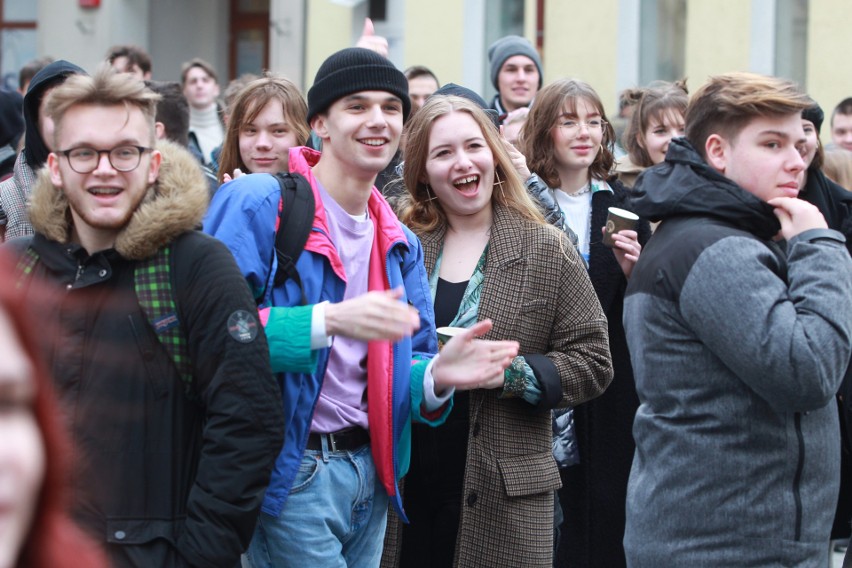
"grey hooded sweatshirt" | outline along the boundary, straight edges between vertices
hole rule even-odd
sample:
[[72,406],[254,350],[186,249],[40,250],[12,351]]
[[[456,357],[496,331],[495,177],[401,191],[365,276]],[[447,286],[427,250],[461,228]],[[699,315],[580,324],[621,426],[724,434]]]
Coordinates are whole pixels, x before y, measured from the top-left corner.
[[781,228],[770,207],[709,167],[684,139],[674,139],[664,164],[648,169],[638,180],[631,208],[641,217],[662,221],[632,273],[625,300],[624,321],[640,403],[633,427],[636,449],[628,487],[625,549],[629,566],[828,566],[828,543],[838,494],[840,449],[838,414],[834,398],[852,354],[852,264],[840,233],[829,229],[808,230],[781,246],[771,239]]

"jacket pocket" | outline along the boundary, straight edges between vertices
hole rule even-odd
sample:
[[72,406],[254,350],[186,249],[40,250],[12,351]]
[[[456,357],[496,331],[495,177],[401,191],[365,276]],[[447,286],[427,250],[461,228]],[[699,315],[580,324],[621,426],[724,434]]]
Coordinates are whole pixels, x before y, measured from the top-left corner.
[[543,310],[545,310],[548,306],[548,301],[543,298],[536,298],[538,299],[533,299],[521,305],[520,311],[522,315],[524,314],[537,312]]
[[562,487],[558,468],[551,452],[497,458],[498,466],[503,482],[505,491],[508,497],[519,497],[554,491]]
[[176,543],[182,523],[171,519],[158,519],[114,518],[107,520],[107,542],[114,544],[143,544],[158,539],[164,539],[172,543]]
[[117,565],[152,566],[173,568],[188,567],[189,563],[183,558],[176,548],[176,544],[183,522],[163,519],[145,519],[128,518],[124,519],[107,519],[107,537],[108,551],[113,562]]
[[170,377],[168,370],[158,363],[162,360],[157,356],[164,350],[145,319],[137,313],[132,313],[127,316],[133,332],[145,371],[154,394],[155,398],[161,398],[167,395],[169,390],[167,381]]

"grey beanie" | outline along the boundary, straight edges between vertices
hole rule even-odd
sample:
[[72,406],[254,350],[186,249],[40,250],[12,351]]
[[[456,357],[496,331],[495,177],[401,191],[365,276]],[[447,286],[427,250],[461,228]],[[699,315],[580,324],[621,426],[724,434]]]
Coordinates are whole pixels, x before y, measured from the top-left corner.
[[530,42],[525,38],[520,36],[510,35],[497,40],[488,48],[488,55],[490,66],[490,71],[492,83],[495,88],[499,90],[498,83],[498,75],[501,68],[507,59],[516,55],[523,55],[530,58],[536,66],[539,74],[538,88],[542,87],[542,66],[539,54]]

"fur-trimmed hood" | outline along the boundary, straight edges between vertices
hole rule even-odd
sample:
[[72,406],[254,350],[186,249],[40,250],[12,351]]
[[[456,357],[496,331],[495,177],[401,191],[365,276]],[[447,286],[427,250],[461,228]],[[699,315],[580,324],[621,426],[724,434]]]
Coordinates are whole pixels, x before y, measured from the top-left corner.
[[[199,227],[208,205],[209,197],[208,187],[197,161],[186,149],[172,142],[160,140],[155,147],[161,152],[163,157],[157,181],[151,186],[129,222],[118,235],[114,249],[126,259],[139,260],[152,256],[157,250],[183,233]],[[63,192],[57,189],[51,181],[49,171],[46,166],[39,171],[29,207],[29,215],[35,231],[54,241],[64,243],[69,242],[72,222],[68,202]]]

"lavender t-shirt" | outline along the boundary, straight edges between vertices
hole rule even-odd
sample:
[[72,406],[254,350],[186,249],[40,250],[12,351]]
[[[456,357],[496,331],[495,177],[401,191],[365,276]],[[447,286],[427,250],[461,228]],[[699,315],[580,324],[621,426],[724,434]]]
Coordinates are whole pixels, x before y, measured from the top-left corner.
[[[338,336],[333,340],[323,384],[312,422],[311,431],[323,433],[333,432],[354,426],[368,428],[367,405],[367,375],[366,370],[367,342]],[[318,183],[319,191],[325,210],[331,239],[344,266],[347,282],[343,300],[349,300],[368,292],[369,263],[374,233],[374,225],[365,212],[361,220],[350,215],[330,196],[322,185]]]

